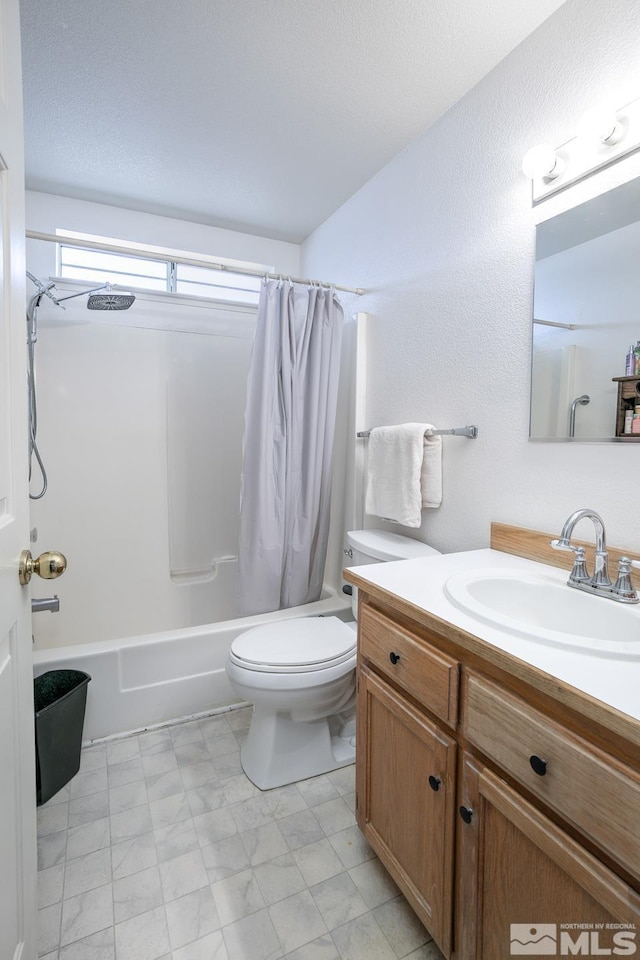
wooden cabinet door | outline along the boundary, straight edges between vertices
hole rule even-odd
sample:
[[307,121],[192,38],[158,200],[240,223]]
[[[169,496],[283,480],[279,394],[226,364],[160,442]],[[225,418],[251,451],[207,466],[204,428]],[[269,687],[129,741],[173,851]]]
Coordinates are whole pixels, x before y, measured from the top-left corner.
[[500,960],[519,955],[635,956],[640,951],[640,898],[637,893],[508,785],[469,757],[464,757],[460,804],[455,950],[456,960]]
[[357,815],[360,828],[446,956],[450,954],[451,926],[456,744],[452,739],[381,679],[364,667],[359,670],[357,730]]

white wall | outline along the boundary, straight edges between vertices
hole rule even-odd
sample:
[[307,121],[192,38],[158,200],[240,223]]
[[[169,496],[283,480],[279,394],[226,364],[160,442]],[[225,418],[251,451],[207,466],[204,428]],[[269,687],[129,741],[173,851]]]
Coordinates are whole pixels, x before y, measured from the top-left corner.
[[480,430],[479,440],[444,439],[444,499],[440,510],[426,511],[419,537],[446,551],[487,546],[491,519],[557,532],[572,510],[589,505],[603,514],[610,542],[640,551],[640,501],[630,480],[640,468],[640,448],[621,444],[529,443],[528,438],[531,335],[536,212],[531,208],[531,188],[519,169],[523,153],[536,142],[560,144],[572,136],[581,113],[604,97],[618,107],[640,96],[640,6],[636,0],[570,0],[428,131],[386,167],[316,231],[303,245],[303,272],[368,289],[364,297],[343,298],[347,312],[361,310],[370,313],[368,413],[369,426],[426,419],[445,427],[474,423]]
[[[60,594],[60,614],[36,614],[33,623],[36,646],[47,647],[118,638],[234,617],[236,564],[221,563],[214,579],[207,579],[206,565],[217,556],[236,554],[241,450],[246,381],[255,309],[223,310],[224,322],[207,306],[153,303],[140,298],[127,314],[88,313],[82,300],[70,301],[64,314],[45,299],[39,313],[40,326],[37,347],[39,444],[50,478],[46,497],[32,503],[32,522],[38,529],[37,550],[58,549],[68,555],[69,569],[56,584],[34,580],[33,597]],[[299,273],[298,248],[294,245],[100,205],[30,193],[27,227],[48,232],[61,228],[270,264],[286,273]],[[29,241],[27,268],[42,278],[55,274],[54,244]],[[218,335],[200,332],[218,323]],[[34,468],[33,490],[38,488],[38,470]]]

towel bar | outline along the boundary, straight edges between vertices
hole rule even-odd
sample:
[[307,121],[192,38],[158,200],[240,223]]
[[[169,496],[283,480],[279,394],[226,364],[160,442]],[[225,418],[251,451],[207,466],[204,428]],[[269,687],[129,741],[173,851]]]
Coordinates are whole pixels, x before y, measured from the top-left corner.
[[[476,439],[478,435],[478,427],[474,425],[448,429],[434,429],[425,432],[425,437],[437,435],[446,435],[463,436],[472,439]],[[367,439],[370,436],[371,430],[357,432],[357,438]]]

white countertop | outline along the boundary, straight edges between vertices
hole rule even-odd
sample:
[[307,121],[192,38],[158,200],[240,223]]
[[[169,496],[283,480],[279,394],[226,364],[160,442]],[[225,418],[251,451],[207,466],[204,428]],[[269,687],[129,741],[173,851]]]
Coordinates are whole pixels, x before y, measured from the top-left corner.
[[[506,630],[480,620],[458,608],[445,596],[444,585],[450,576],[467,571],[509,570],[530,573],[534,570],[561,584],[566,583],[568,571],[490,549],[483,549],[416,559],[359,566],[348,568],[361,578],[444,620],[487,643],[506,652],[635,719],[640,721],[640,659],[610,659],[606,656],[553,646],[514,635]],[[615,601],[582,593],[586,603],[615,605]],[[638,637],[640,641],[640,604],[625,607],[638,621]]]

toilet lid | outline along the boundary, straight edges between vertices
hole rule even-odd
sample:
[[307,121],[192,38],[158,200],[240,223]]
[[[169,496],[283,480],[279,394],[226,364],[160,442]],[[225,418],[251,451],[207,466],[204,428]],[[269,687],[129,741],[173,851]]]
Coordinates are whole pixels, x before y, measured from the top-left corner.
[[356,637],[352,629],[335,616],[299,618],[262,625],[240,634],[232,643],[231,652],[235,659],[244,662],[249,669],[277,670],[322,668],[338,664],[352,657],[356,646]]

